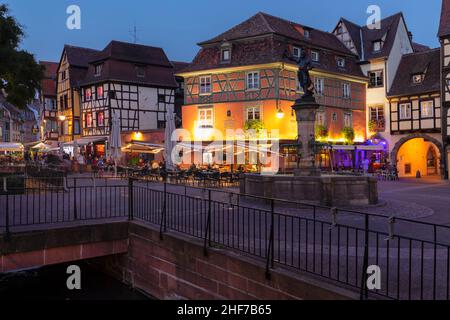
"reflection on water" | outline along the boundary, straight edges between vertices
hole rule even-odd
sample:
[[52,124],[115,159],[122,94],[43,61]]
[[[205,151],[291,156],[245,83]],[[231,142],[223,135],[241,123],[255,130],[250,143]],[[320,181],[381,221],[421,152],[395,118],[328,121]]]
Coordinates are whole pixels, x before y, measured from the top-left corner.
[[54,300],[146,300],[150,298],[132,289],[128,286],[113,278],[95,269],[91,266],[85,263],[76,263],[81,269],[81,290],[68,290],[66,284],[67,279],[69,276],[66,272],[68,264],[46,267],[40,269],[9,274],[0,274],[0,300],[5,299],[26,299],[31,300],[35,299]]

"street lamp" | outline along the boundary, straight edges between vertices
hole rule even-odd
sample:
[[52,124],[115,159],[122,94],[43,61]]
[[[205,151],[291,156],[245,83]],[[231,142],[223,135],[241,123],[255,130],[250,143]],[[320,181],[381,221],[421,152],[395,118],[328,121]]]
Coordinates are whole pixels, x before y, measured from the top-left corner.
[[284,116],[284,112],[280,109],[278,109],[276,115],[278,119],[282,119]]
[[65,121],[66,120],[66,116],[64,115],[60,115],[59,118],[60,121]]

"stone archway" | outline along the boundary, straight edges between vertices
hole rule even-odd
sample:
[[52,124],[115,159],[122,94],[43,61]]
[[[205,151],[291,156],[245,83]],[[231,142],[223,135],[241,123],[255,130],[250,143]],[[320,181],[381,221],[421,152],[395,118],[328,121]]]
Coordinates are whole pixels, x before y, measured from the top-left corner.
[[402,138],[397,142],[391,152],[391,160],[393,164],[397,165],[398,159],[398,154],[402,146],[407,142],[414,139],[419,138],[423,139],[425,142],[429,142],[433,144],[439,151],[440,161],[439,165],[441,170],[439,171],[443,174],[444,164],[444,155],[445,155],[443,146],[441,142],[435,138],[432,137],[426,134],[419,133],[415,133]]

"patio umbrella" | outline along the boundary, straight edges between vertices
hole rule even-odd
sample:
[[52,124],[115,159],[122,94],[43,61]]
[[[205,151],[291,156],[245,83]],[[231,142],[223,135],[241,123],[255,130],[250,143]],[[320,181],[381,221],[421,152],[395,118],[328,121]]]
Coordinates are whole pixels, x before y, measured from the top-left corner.
[[166,168],[170,170],[174,170],[174,164],[172,158],[172,152],[174,145],[173,141],[172,140],[172,133],[176,130],[175,125],[175,118],[173,105],[169,105],[166,112],[166,116],[165,139],[165,154]]
[[121,147],[122,147],[121,138],[121,126],[119,117],[117,113],[118,112],[114,112],[112,121],[111,132],[110,140],[111,156],[114,160],[114,171],[116,178],[117,176],[117,162],[120,157]]

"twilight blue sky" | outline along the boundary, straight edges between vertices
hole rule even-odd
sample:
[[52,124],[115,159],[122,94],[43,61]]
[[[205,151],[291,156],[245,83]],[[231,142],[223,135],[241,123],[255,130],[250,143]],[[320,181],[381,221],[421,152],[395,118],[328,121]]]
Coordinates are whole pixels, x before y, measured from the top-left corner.
[[[213,37],[260,11],[262,11],[316,28],[328,31],[332,30],[341,16],[360,24],[364,24],[368,16],[366,12],[368,5],[375,4],[380,6],[384,17],[400,11],[404,13],[409,30],[413,32],[415,41],[434,47],[438,46],[436,35],[439,22],[441,0],[340,0],[229,0],[225,1],[205,0],[44,0],[38,1],[22,0],[0,0],[9,5],[13,15],[25,26],[26,38],[23,42],[23,47],[36,55],[37,60],[59,61],[62,48],[65,43],[80,46],[102,49],[111,39],[133,42],[131,31],[135,23],[138,29],[138,43],[163,47],[171,60],[191,61],[198,49],[196,43]],[[72,4],[80,6],[82,14],[82,30],[71,30],[66,29],[66,8]]]

